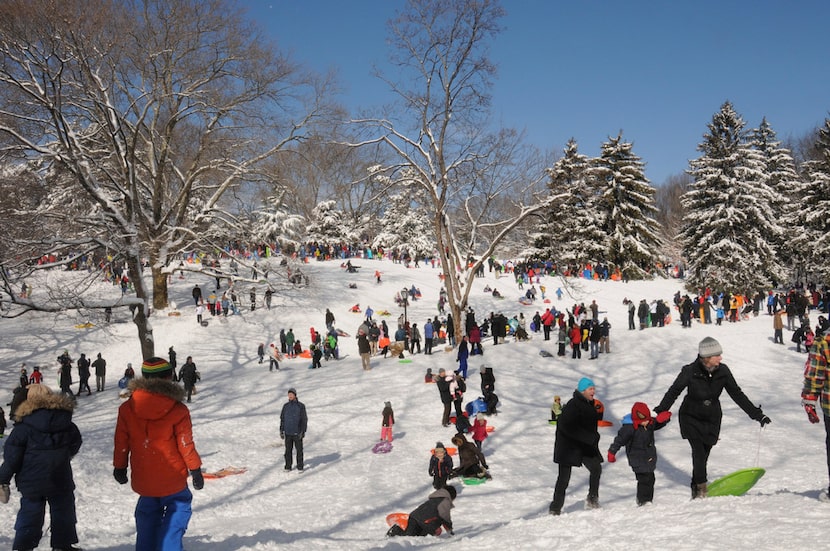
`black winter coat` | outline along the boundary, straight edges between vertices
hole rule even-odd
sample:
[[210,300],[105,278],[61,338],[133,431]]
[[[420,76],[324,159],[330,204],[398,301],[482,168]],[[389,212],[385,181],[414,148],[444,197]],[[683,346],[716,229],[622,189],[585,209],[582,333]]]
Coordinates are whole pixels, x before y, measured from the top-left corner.
[[597,422],[600,418],[593,401],[589,401],[581,392],[574,391],[573,398],[565,404],[561,413],[557,420],[553,461],[559,464],[575,466],[581,466],[585,457],[602,457],[598,447],[600,437],[597,428]]
[[608,451],[616,455],[621,448],[625,447],[628,462],[633,472],[638,474],[654,472],[657,464],[657,453],[655,442],[654,432],[664,427],[666,423],[657,423],[653,420],[647,425],[640,425],[636,430],[630,421],[623,424]]
[[186,362],[182,367],[179,373],[179,380],[184,384],[185,388],[190,388],[194,387],[197,381],[197,370],[195,364],[192,362]]
[[0,468],[0,484],[8,484],[13,476],[19,490],[24,496],[35,499],[70,492],[75,488],[70,461],[78,452],[83,441],[79,429],[72,421],[73,402],[68,396],[59,394],[48,394],[33,397],[22,402],[15,412],[18,421],[10,435],[6,438],[4,448],[4,461]]
[[409,515],[409,524],[415,523],[420,528],[418,535],[432,535],[442,526],[451,532],[452,530],[451,509],[453,505],[448,489],[443,488],[433,492],[429,495],[429,499],[414,510]]
[[710,446],[715,445],[718,439],[721,426],[722,412],[719,398],[724,389],[737,405],[752,419],[759,420],[763,417],[763,412],[750,401],[737,384],[730,370],[725,364],[720,364],[711,374],[706,370],[698,358],[695,362],[684,366],[654,411],[659,413],[670,409],[683,390],[688,390],[679,409],[679,421],[682,439],[700,439]]
[[436,379],[436,386],[439,391],[442,403],[453,403],[453,398],[450,392],[450,384],[445,377],[438,376]]

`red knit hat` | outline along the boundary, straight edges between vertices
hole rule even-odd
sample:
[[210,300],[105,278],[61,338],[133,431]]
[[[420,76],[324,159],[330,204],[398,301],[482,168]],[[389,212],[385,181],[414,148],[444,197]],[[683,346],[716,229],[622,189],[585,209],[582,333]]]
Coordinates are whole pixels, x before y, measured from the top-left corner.
[[651,421],[651,416],[649,407],[644,402],[637,402],[632,406],[631,415],[632,420],[635,430],[642,424]]

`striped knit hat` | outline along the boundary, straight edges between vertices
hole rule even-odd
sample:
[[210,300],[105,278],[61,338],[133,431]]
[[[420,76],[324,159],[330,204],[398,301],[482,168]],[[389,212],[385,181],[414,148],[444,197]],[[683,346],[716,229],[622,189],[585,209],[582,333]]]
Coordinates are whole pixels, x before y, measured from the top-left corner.
[[171,374],[172,368],[167,360],[157,357],[152,357],[143,361],[141,368],[142,374],[146,377],[163,377]]

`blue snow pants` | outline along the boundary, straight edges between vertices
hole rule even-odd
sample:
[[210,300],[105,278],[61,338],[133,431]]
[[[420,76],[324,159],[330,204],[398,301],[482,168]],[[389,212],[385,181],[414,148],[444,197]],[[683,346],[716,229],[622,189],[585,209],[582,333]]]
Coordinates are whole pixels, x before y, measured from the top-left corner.
[[187,487],[178,493],[162,497],[151,497],[143,496],[139,497],[135,512],[135,516],[137,533],[135,551],[183,551],[182,541],[192,514],[192,493]]

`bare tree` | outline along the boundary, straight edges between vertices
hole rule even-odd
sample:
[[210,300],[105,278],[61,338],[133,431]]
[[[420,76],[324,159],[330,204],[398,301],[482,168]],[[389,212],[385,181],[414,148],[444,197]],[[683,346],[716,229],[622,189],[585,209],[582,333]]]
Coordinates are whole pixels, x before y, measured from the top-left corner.
[[[230,2],[223,0],[137,0],[117,3],[104,0],[9,0],[0,4],[0,97],[16,99],[0,109],[0,142],[7,151],[22,152],[39,163],[39,176],[52,196],[36,213],[47,217],[46,206],[60,204],[53,198],[72,196],[89,207],[76,213],[86,230],[84,235],[56,235],[44,248],[71,245],[77,249],[107,246],[128,265],[137,296],[133,311],[144,356],[153,355],[152,331],[146,321],[151,301],[155,308],[167,307],[167,273],[171,259],[185,249],[204,244],[205,228],[233,220],[233,213],[222,209],[222,195],[244,182],[269,177],[259,170],[263,162],[302,136],[303,127],[326,110],[326,81],[314,79],[275,51],[256,29],[245,24]],[[152,293],[141,278],[145,260],[152,271]],[[6,267],[22,270],[28,263],[3,258]]]
[[462,313],[466,309],[474,273],[496,249],[499,243],[527,217],[546,205],[534,196],[544,178],[543,168],[523,162],[520,136],[511,131],[489,132],[490,88],[496,69],[488,57],[488,43],[500,30],[499,22],[505,12],[497,2],[489,0],[411,0],[396,20],[390,22],[391,57],[397,71],[394,75],[380,75],[390,86],[401,103],[398,110],[401,119],[363,119],[356,121],[374,135],[361,143],[383,143],[391,150],[396,164],[377,167],[376,176],[389,187],[404,183],[417,190],[417,201],[430,212],[450,307],[459,335]]

